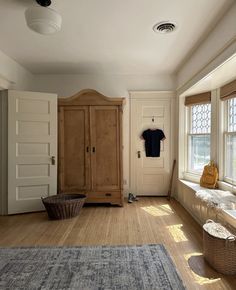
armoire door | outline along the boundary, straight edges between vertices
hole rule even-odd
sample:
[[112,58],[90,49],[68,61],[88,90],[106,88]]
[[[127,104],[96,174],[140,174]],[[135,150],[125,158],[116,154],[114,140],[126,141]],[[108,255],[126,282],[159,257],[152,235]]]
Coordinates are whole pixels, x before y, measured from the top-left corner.
[[91,142],[91,149],[92,187],[92,191],[120,190],[120,123],[119,110],[118,106],[90,106]]
[[59,153],[60,158],[59,163],[60,185],[60,191],[66,192],[88,190],[90,187],[90,178],[89,174],[90,162],[89,133],[89,106],[66,106],[64,107],[60,107],[59,114],[59,123],[60,121],[59,130]]

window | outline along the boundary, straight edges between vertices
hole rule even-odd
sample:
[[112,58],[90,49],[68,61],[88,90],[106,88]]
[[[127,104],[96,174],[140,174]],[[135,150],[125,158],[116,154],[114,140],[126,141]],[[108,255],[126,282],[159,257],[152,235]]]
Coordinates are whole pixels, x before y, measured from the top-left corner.
[[225,145],[224,146],[225,150],[224,167],[224,177],[225,181],[226,181],[233,184],[236,183],[236,97],[230,99],[226,101],[226,124],[224,141]]
[[187,95],[184,94],[179,96],[179,178],[195,182],[199,182],[203,168],[211,160],[216,164],[219,174],[219,180],[218,184],[220,189],[227,190],[234,190],[236,194],[236,79],[214,90],[197,94]]
[[189,106],[189,120],[188,125],[189,123],[188,136],[188,171],[191,172],[200,174],[202,172],[203,168],[210,160],[210,150],[211,116],[211,104],[200,104],[196,105]]

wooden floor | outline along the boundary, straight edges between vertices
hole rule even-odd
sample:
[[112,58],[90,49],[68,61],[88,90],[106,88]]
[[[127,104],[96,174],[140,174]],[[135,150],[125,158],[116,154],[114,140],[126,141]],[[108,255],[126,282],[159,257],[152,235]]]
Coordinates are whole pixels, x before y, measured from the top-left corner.
[[0,217],[0,246],[8,247],[19,246],[48,246],[93,245],[126,245],[163,243],[172,258],[188,290],[189,289],[236,289],[236,277],[220,275],[214,271],[204,262],[202,254],[202,229],[181,206],[175,201],[168,202],[165,198],[140,198],[140,200],[131,204],[125,203],[124,208],[107,206],[89,206],[84,208],[79,216],[73,219],[61,221],[49,221],[45,212],[4,217]]

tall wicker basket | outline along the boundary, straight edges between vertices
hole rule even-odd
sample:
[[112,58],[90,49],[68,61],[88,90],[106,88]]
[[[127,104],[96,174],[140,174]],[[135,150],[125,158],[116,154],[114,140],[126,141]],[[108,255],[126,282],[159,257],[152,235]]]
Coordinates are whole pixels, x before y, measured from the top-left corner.
[[78,215],[80,211],[84,204],[86,197],[87,196],[83,194],[71,193],[62,193],[64,194],[60,194],[43,198],[42,197],[42,201],[44,205],[50,219],[66,219],[74,217]]
[[203,237],[204,257],[209,264],[217,271],[223,274],[232,275],[236,274],[236,237],[220,224],[215,222],[209,219],[203,226]]

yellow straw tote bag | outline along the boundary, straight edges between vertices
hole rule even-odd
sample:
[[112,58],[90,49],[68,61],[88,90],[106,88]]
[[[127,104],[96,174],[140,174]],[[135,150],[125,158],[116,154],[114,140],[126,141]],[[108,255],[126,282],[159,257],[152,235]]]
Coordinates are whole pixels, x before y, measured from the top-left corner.
[[217,182],[219,174],[218,175],[218,170],[216,166],[213,161],[210,161],[208,165],[204,166],[204,168],[200,181],[200,185],[203,187],[213,189],[217,187]]

